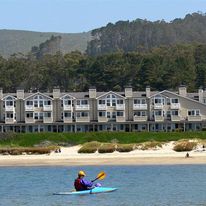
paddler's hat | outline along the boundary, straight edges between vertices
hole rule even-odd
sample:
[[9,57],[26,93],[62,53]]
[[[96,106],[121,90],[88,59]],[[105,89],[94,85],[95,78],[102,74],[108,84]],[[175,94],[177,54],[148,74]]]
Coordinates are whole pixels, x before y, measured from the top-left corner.
[[83,171],[79,171],[78,176],[86,176],[85,172]]

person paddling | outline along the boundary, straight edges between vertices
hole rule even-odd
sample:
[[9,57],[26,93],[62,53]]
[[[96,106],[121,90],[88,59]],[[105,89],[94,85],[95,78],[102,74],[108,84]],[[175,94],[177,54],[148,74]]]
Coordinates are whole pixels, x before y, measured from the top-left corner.
[[75,179],[74,184],[74,186],[77,192],[78,191],[89,190],[93,188],[93,182],[86,180],[84,178],[86,175],[84,171],[80,171],[79,170],[77,179]]

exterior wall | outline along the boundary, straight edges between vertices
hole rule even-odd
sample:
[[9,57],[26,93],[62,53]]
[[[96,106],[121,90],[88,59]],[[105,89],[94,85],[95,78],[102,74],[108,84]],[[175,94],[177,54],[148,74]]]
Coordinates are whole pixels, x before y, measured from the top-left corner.
[[[76,93],[77,97],[71,97],[72,103],[70,109],[64,110],[64,106],[62,107],[62,95],[59,89],[56,89],[53,95],[54,96],[40,93],[36,93],[36,95],[43,95],[46,101],[47,97],[52,103],[51,117],[43,117],[43,119],[38,119],[37,122],[34,118],[26,118],[25,103],[31,97],[32,99],[32,94],[25,94],[22,90],[12,96],[15,98],[16,106],[14,109],[14,115],[16,112],[16,120],[9,119],[5,120],[4,117],[5,111],[4,102],[4,98],[11,95],[9,94],[1,94],[0,105],[0,132],[68,132],[106,131],[173,131],[180,130],[184,131],[193,130],[200,130],[206,127],[206,104],[202,104],[202,99],[206,98],[205,91],[196,94],[201,94],[200,102],[196,101],[185,96],[189,93],[186,93],[182,96],[176,93],[165,91],[160,92],[155,94],[150,91],[145,93],[147,97],[139,95],[137,97],[130,87],[130,89],[125,91],[125,96],[121,96],[120,94],[113,92],[108,92],[101,96],[99,96],[95,89],[89,91],[89,97],[80,93]],[[99,97],[103,99],[110,94],[114,95],[116,99],[123,100],[124,107],[122,107],[122,103],[119,104],[120,108],[112,105],[108,106],[106,101],[105,108],[99,109],[98,104]],[[165,99],[165,104],[157,107],[151,103],[156,96],[161,97]],[[147,108],[134,106],[134,99],[146,99]],[[31,113],[39,112],[46,113],[45,107],[33,107]],[[76,106],[78,100],[88,100],[89,107],[83,105],[78,108]],[[188,110],[198,110],[199,115],[188,115]],[[115,118],[107,118],[107,112],[115,113]],[[173,111],[178,110],[178,115],[172,115],[168,116],[169,111]],[[64,112],[71,112],[73,115],[61,118]],[[146,112],[146,116],[135,116],[136,112]],[[89,116],[77,116],[77,114],[82,112],[88,112]],[[178,104],[171,104],[171,98],[178,99]],[[161,111],[161,115],[154,115],[155,111]],[[105,112],[105,116],[99,116],[100,111]],[[118,112],[123,112],[124,116],[117,116]]]

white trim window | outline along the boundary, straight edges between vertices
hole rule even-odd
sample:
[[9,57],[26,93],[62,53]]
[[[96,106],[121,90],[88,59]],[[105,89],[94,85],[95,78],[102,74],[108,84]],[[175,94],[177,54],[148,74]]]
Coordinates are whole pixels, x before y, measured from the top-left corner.
[[72,99],[68,96],[67,96],[63,98],[61,102],[61,106],[63,107],[64,105],[67,106],[71,106],[72,104]]
[[106,117],[106,112],[104,111],[99,111],[99,117]]
[[34,119],[37,120],[43,120],[43,113],[41,112],[35,112],[34,115]]
[[50,112],[44,112],[44,117],[47,118],[51,118],[52,117],[52,113]]
[[42,96],[41,95],[37,95],[33,98],[34,100],[34,107],[40,108],[38,107],[43,107],[44,103],[44,100]]
[[172,104],[178,104],[179,103],[179,99],[177,98],[172,98],[171,101]]
[[106,103],[105,99],[99,99],[98,102],[99,105],[105,105]]
[[179,111],[177,110],[171,110],[170,114],[173,116],[179,116]]
[[88,105],[88,100],[86,99],[80,99],[82,100],[77,100],[77,105],[81,106]]
[[134,111],[134,116],[142,117],[143,116],[147,116],[147,111],[136,111],[135,113]]
[[106,98],[107,104],[107,106],[112,107],[116,106],[116,100],[117,100],[115,95],[111,94],[109,94],[109,96],[108,94]]
[[5,108],[6,107],[7,108],[16,107],[16,102],[14,97],[10,96],[9,96],[5,98],[3,102],[3,107]]
[[124,112],[122,111],[117,111],[116,114],[117,117],[124,117]]
[[200,116],[200,110],[198,109],[194,109],[192,110],[188,110],[188,116]]
[[132,102],[136,105],[145,105],[146,103],[146,99],[134,99],[134,102]]
[[77,112],[76,114],[77,118],[86,117],[90,116],[89,115],[89,113],[87,112]]
[[26,112],[26,118],[33,118],[34,117],[34,113],[32,112]]

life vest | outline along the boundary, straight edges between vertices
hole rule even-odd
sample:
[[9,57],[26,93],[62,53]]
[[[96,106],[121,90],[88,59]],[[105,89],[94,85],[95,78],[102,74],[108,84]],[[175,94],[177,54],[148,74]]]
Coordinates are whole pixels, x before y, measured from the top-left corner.
[[81,180],[82,179],[79,178],[75,179],[74,186],[77,191],[80,191],[88,189],[83,186],[85,185],[82,185]]

